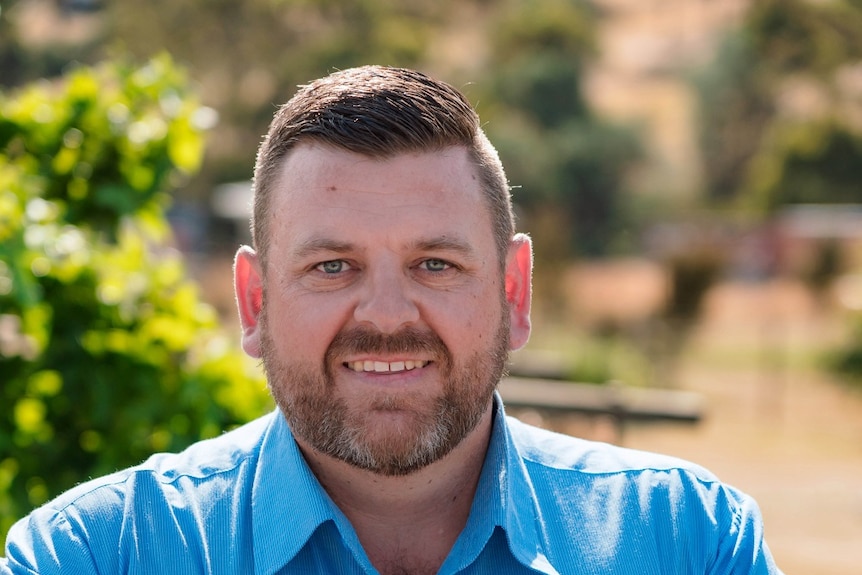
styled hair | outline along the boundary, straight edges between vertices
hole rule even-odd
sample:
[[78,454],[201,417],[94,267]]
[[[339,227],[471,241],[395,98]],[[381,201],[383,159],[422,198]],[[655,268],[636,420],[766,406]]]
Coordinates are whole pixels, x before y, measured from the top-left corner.
[[379,66],[365,66],[336,72],[304,86],[286,103],[279,108],[258,151],[254,176],[254,203],[251,229],[254,246],[265,263],[270,239],[272,195],[280,177],[285,158],[294,147],[303,142],[319,143],[374,158],[385,158],[404,153],[434,151],[453,146],[461,146],[467,149],[479,175],[492,219],[496,247],[504,268],[509,244],[514,234],[514,219],[508,182],[496,151],[480,127],[478,114],[463,95],[453,87],[413,70]]

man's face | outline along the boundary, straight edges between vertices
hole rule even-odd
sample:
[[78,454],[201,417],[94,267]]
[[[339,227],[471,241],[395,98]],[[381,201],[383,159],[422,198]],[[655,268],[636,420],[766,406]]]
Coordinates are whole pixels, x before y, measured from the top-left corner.
[[[490,409],[493,390],[500,377],[512,342],[506,285],[514,280],[501,272],[490,216],[477,173],[462,147],[430,153],[408,154],[378,160],[336,149],[305,144],[290,152],[272,195],[271,240],[264,274],[244,285],[239,276],[258,274],[240,255],[237,262],[238,290],[247,352],[262,357],[272,392],[301,444],[364,469],[388,475],[408,474],[442,457],[466,437]],[[256,308],[254,281],[260,281],[263,304]]]

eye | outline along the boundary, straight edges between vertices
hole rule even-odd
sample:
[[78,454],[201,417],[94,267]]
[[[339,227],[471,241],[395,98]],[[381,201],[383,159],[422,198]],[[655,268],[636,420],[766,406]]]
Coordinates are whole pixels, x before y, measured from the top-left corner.
[[426,270],[432,272],[441,272],[446,270],[450,268],[451,264],[443,260],[437,259],[427,259],[420,263],[420,267],[422,267]]
[[329,260],[319,264],[314,268],[326,274],[336,274],[346,271],[351,268],[348,263],[343,260]]

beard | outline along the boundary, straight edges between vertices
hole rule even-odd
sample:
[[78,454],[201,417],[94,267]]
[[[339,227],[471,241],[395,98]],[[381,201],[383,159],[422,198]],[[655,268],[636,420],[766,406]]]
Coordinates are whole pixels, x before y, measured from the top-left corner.
[[[304,359],[288,361],[278,355],[271,337],[265,309],[261,312],[262,330],[261,348],[263,363],[271,393],[294,433],[317,451],[362,469],[386,476],[408,475],[444,457],[475,429],[491,402],[494,391],[504,373],[508,356],[509,320],[508,310],[505,305],[496,332],[486,348],[479,350],[459,365],[441,339],[433,332],[407,328],[392,334],[384,334],[364,326],[340,332],[328,346],[322,367]],[[370,397],[370,409],[360,410],[338,395],[332,367],[340,367],[339,358],[362,354],[374,355],[402,354],[408,357],[430,357],[443,381],[442,393],[432,399],[386,395]],[[411,413],[409,425],[378,432],[372,421],[372,416]]]

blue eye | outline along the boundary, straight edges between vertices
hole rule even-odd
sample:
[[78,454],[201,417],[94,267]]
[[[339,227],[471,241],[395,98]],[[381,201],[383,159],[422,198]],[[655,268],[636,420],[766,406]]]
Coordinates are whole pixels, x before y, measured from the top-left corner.
[[450,264],[445,261],[438,259],[430,259],[422,261],[422,265],[429,271],[434,272],[439,272],[444,271],[450,267]]
[[317,269],[327,274],[336,274],[346,270],[349,266],[342,260],[331,260],[318,264]]

